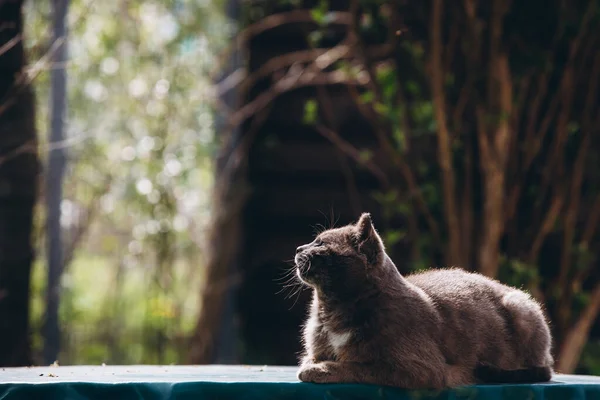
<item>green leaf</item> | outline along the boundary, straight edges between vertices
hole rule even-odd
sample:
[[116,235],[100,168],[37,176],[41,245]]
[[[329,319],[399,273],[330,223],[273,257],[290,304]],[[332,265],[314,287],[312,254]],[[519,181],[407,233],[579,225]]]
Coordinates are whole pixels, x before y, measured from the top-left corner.
[[309,41],[312,46],[317,47],[320,41],[322,40],[323,36],[322,32],[320,31],[312,31],[314,32],[310,32],[308,36]]
[[398,126],[394,126],[393,136],[398,147],[398,150],[403,153],[406,149],[406,136],[403,130]]
[[314,21],[318,23],[317,24],[321,25],[323,22],[325,18],[325,14],[321,9],[317,8],[310,10],[310,13]]
[[386,206],[391,204],[395,204],[397,201],[399,196],[397,191],[395,190],[389,190],[385,192],[375,192],[373,195],[376,201],[380,202],[383,206]]
[[410,81],[410,80],[406,82],[406,91],[410,94],[414,96],[418,96],[420,93],[419,85],[414,81]]
[[395,74],[395,70],[393,66],[389,64],[385,64],[378,67],[376,71],[376,78],[379,83],[385,88],[385,87],[393,84],[396,80]]
[[303,122],[306,124],[313,125],[316,123],[318,107],[316,100],[312,99],[310,99],[306,101],[304,109],[304,113]]
[[388,105],[381,103],[375,103],[373,107],[375,111],[379,114],[383,116],[387,116],[389,113],[390,108],[389,107]]
[[567,128],[569,134],[571,135],[577,132],[580,128],[579,124],[575,121],[572,121],[568,123]]
[[392,246],[396,244],[406,237],[406,231],[402,230],[390,230],[385,232],[385,238],[384,240],[387,246]]
[[359,156],[359,160],[360,158],[361,162],[367,162],[372,159],[373,155],[372,151],[367,149],[360,151]]
[[434,120],[433,106],[431,102],[427,101],[423,101],[416,104],[413,110],[414,116],[417,123],[426,124]]
[[368,104],[374,101],[374,93],[371,91],[367,91],[359,95],[359,98],[362,104]]
[[399,214],[403,215],[407,215],[411,213],[412,208],[410,203],[408,202],[400,202],[396,205],[396,209]]
[[318,5],[318,6],[310,10],[311,15],[313,19],[317,24],[322,25],[326,25],[330,19],[330,16],[328,19],[328,15],[329,5],[327,0],[321,0]]

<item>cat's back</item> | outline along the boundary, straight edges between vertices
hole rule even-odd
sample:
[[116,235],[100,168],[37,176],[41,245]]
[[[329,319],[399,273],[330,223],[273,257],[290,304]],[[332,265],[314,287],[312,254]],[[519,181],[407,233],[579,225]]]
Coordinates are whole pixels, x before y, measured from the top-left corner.
[[429,296],[441,318],[441,330],[445,333],[440,339],[444,355],[450,363],[466,366],[468,370],[475,367],[477,360],[497,360],[504,354],[513,354],[506,340],[507,334],[505,318],[497,311],[502,308],[502,299],[511,289],[496,281],[489,279],[482,275],[468,272],[457,268],[449,269],[434,269],[408,276],[407,280],[422,290]]
[[469,272],[459,268],[446,268],[444,269],[434,269],[409,275],[406,279],[413,284],[420,288],[433,299],[439,302],[444,300],[455,301],[459,303],[466,302],[473,304],[474,301],[481,301],[497,299],[505,295],[511,289],[494,280],[488,278],[480,274]]

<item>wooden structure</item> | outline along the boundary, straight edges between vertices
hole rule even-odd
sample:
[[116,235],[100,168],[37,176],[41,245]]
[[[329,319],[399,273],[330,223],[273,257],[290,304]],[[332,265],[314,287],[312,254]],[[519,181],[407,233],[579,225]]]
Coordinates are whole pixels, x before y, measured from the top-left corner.
[[[196,363],[231,362],[252,363],[295,364],[300,347],[299,328],[304,317],[308,292],[287,299],[281,278],[290,267],[297,246],[312,240],[317,225],[342,225],[355,220],[363,210],[372,212],[376,222],[379,218],[379,208],[371,192],[378,188],[378,182],[370,173],[358,167],[310,125],[303,121],[306,101],[324,95],[330,104],[329,124],[345,139],[362,149],[374,147],[374,136],[369,134],[370,125],[359,115],[344,85],[322,85],[296,89],[279,95],[263,109],[254,114],[224,142],[218,163],[216,205],[210,251],[217,249],[209,258],[209,281],[205,290],[203,304],[210,304],[212,316],[203,315],[199,323],[190,360]],[[268,61],[282,55],[307,49],[307,29],[314,29],[314,23],[298,19],[302,22],[283,24],[251,37],[245,50],[250,55],[250,75]],[[256,81],[249,91],[245,104],[271,88],[271,77]],[[336,43],[344,37],[346,26],[334,25],[328,33],[326,47]],[[234,280],[235,284],[224,283],[230,291],[228,297],[214,290],[227,280]],[[341,1],[331,5],[332,10],[348,8]],[[220,329],[213,330],[216,321],[220,321]]]
[[[236,298],[239,333],[243,348],[239,361],[252,363],[291,364],[297,362],[297,354],[300,350],[299,328],[304,318],[309,291],[305,291],[286,299],[292,290],[283,288],[282,276],[291,268],[296,246],[312,241],[317,226],[343,225],[356,219],[362,211],[370,211],[379,220],[379,208],[371,193],[378,188],[378,182],[370,173],[359,167],[311,126],[303,122],[307,100],[319,98],[328,102],[330,115],[321,115],[338,134],[358,147],[366,150],[374,146],[370,125],[363,120],[344,86],[324,85],[299,89],[279,95],[262,115],[258,113],[253,119],[265,118],[248,150],[247,180],[250,191],[242,216],[243,224],[240,247],[241,253],[237,262],[242,278]],[[252,39],[249,46],[250,70],[255,70],[268,61],[283,54],[307,49],[307,25],[299,23],[286,25],[268,30]],[[338,26],[331,29],[328,45],[336,44],[345,34],[344,29]],[[271,81],[265,80],[256,85],[250,93],[251,99],[269,89]],[[252,120],[242,134],[252,134]],[[343,4],[337,4],[338,9],[347,9]]]

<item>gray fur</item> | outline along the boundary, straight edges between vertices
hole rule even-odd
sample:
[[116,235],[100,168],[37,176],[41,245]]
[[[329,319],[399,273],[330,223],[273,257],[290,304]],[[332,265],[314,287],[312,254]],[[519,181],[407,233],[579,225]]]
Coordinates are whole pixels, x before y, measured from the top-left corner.
[[324,231],[311,243],[298,248],[296,256],[298,278],[313,289],[313,297],[308,318],[303,331],[305,353],[302,359],[298,376],[301,381],[320,383],[368,383],[410,388],[431,388],[438,389],[476,383],[475,370],[480,364],[503,370],[514,370],[542,367],[549,377],[552,371],[551,338],[547,323],[539,305],[526,293],[475,273],[470,273],[458,268],[434,270],[403,277],[385,252],[383,243],[372,224],[369,214],[363,214],[356,224]]

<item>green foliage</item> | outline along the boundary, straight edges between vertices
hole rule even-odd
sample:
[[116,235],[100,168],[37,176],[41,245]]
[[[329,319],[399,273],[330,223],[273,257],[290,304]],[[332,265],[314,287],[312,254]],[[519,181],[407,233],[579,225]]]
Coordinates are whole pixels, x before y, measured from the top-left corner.
[[389,190],[385,192],[374,192],[373,197],[386,209],[394,209],[399,203],[399,194],[397,190]]
[[369,104],[373,102],[374,100],[374,93],[371,91],[365,91],[359,95],[359,100],[364,104]]
[[383,117],[387,117],[390,113],[391,108],[386,104],[378,102],[373,105],[374,110]]
[[[63,277],[63,285],[60,317],[64,324],[63,348],[58,361],[63,364],[134,364],[159,362],[159,354],[153,347],[152,336],[148,333],[159,332],[165,327],[169,345],[162,362],[177,363],[184,359],[186,350],[181,339],[189,334],[194,326],[199,303],[199,286],[201,275],[194,271],[182,260],[173,266],[172,273],[174,280],[172,293],[166,295],[157,290],[152,283],[152,277],[143,270],[121,266],[123,269],[115,271],[110,257],[89,256],[77,258]],[[39,261],[35,264],[32,282],[32,318],[34,323],[33,348],[40,352],[42,344],[39,327],[43,311],[45,280],[43,263]]]
[[315,22],[320,25],[324,25],[328,23],[327,16],[329,12],[329,2],[326,0],[319,0],[318,5],[310,10],[311,15]]
[[397,89],[396,83],[397,83],[395,70],[392,65],[386,64],[376,69],[376,78],[379,85],[381,85],[383,98],[381,99],[382,103],[375,103],[374,106],[375,111],[379,113],[383,118],[394,121],[397,121],[398,115],[395,104]]
[[526,263],[518,259],[510,259],[504,256],[503,256],[501,260],[499,275],[498,277],[501,281],[513,286],[527,290],[537,285],[541,279],[537,265]]
[[361,150],[359,154],[359,157],[362,162],[366,162],[370,161],[373,157],[373,153],[371,150],[365,149],[366,150]]
[[596,254],[588,248],[588,246],[580,243],[579,245],[574,247],[573,251],[575,260],[574,265],[574,271],[584,271],[589,269],[593,264],[596,260]]
[[414,104],[412,109],[413,115],[415,119],[416,124],[423,127],[422,131],[434,133],[437,128],[436,122],[434,116],[433,105],[431,101],[422,101]]
[[397,79],[396,72],[394,68],[391,64],[385,64],[376,69],[376,78],[383,91],[384,100],[387,102],[391,102],[395,99],[397,91]]
[[303,122],[306,124],[310,125],[314,125],[316,122],[318,114],[318,105],[316,100],[314,99],[310,99],[306,101],[304,109],[304,113]]
[[407,148],[407,138],[406,134],[403,129],[397,126],[393,126],[393,138],[397,148],[399,152],[404,153],[406,153],[405,152]]
[[[179,342],[189,332],[197,305],[202,259],[198,244],[203,240],[203,227],[209,214],[209,193],[212,186],[212,157],[218,144],[214,138],[211,71],[215,69],[216,53],[223,50],[234,26],[223,17],[219,2],[183,0],[111,2],[101,3],[84,0],[72,0],[69,18],[68,112],[67,151],[69,155],[62,214],[67,250],[75,242],[74,262],[64,272],[60,316],[63,335],[62,363],[137,363],[182,362],[185,351]],[[44,56],[50,44],[46,42],[50,36],[49,1],[29,1],[25,11],[30,60],[34,62]],[[34,272],[32,314],[35,350],[43,346],[39,331],[43,314],[45,277],[43,232],[39,231],[37,237],[39,259]],[[35,80],[42,160],[47,158],[49,71],[46,67]],[[43,225],[43,207],[38,207],[37,221]],[[86,232],[79,240],[78,231]]]
[[405,238],[407,233],[405,230],[395,229],[385,230],[383,237],[383,239],[387,246],[393,246],[397,244],[403,239]]

